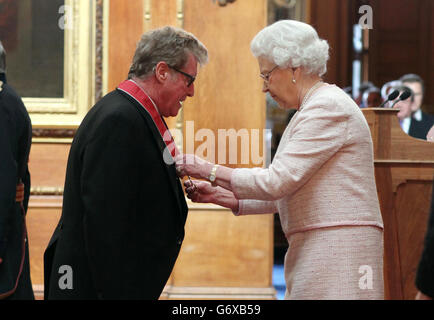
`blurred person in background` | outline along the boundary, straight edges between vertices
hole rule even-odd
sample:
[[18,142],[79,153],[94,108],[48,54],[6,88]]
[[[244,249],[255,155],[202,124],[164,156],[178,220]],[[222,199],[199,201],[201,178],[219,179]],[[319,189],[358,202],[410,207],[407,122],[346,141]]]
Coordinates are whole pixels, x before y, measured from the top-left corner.
[[428,132],[434,124],[434,116],[433,116],[422,111],[421,107],[422,107],[425,90],[424,82],[422,78],[415,74],[406,74],[399,79],[403,85],[411,89],[413,93],[412,98],[410,109],[411,109],[411,115],[406,122],[404,131],[411,136],[416,138],[423,139],[427,140],[427,136]]

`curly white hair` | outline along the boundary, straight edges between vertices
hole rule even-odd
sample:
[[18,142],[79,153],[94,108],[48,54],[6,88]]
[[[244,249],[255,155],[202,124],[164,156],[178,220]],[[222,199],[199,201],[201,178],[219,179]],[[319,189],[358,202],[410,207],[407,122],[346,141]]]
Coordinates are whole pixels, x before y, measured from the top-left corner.
[[321,76],[327,72],[327,62],[329,58],[329,46],[326,40],[320,39],[315,29],[308,24],[293,20],[281,20],[263,29],[255,36],[251,42],[251,51],[256,58],[263,57],[282,68],[292,67],[294,68],[303,67],[308,74],[315,74]]

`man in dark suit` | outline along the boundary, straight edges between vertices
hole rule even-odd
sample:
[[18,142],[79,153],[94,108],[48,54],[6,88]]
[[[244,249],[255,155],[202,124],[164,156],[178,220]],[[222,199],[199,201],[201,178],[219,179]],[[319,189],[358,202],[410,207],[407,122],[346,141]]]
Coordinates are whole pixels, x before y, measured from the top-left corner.
[[424,83],[423,79],[419,76],[415,74],[406,74],[400,78],[400,80],[404,86],[410,88],[413,94],[411,97],[411,113],[406,121],[408,121],[407,129],[406,133],[413,137],[426,140],[428,132],[434,124],[434,116],[433,116],[422,111],[422,106],[425,89]]
[[428,114],[421,111],[421,115],[420,119],[412,118],[408,134],[413,137],[421,139],[427,140],[427,134],[434,124],[434,116]]
[[21,99],[13,89],[6,82],[6,63],[5,52],[0,41],[0,299],[18,300],[29,299],[34,299],[34,295],[30,275],[28,245],[25,221],[30,192],[30,176],[27,165],[30,151],[32,129],[29,115]]
[[105,96],[89,111],[78,129],[71,147],[67,167],[62,216],[44,254],[45,299],[158,299],[169,277],[180,250],[184,236],[184,227],[188,210],[181,185],[177,176],[173,158],[176,154],[176,147],[162,117],[176,116],[183,100],[194,95],[194,80],[197,74],[197,64],[207,63],[207,50],[193,35],[177,28],[166,27],[145,33],[138,44],[127,80],[121,83],[118,88]]

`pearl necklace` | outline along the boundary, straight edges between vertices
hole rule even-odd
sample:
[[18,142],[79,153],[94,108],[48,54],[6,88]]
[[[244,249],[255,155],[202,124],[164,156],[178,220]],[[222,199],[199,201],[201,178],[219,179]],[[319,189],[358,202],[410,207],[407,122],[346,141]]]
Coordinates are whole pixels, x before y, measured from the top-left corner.
[[319,80],[316,84],[311,87],[305,95],[299,109],[300,111],[305,104],[310,96],[313,92],[315,90],[324,83],[323,82],[322,80]]

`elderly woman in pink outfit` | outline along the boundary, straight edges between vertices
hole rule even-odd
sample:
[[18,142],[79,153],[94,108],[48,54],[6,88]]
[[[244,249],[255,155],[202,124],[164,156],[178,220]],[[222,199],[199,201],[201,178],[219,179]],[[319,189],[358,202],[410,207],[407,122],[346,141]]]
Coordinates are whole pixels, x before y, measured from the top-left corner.
[[273,160],[268,168],[248,168],[233,169],[208,162],[193,155],[185,154],[176,158],[179,177],[187,175],[211,181],[185,181],[188,197],[194,202],[211,202],[231,209],[236,216],[278,212],[289,245],[285,258],[286,299],[383,299],[383,226],[374,177],[373,148],[369,127],[357,105],[338,87],[323,82],[321,77],[326,71],[329,47],[326,41],[319,39],[317,33],[310,25],[297,21],[283,20],[266,27],[255,36],[251,43],[251,49],[259,64],[260,76],[264,80],[263,91],[269,93],[282,109],[294,108],[298,109],[284,132]]

